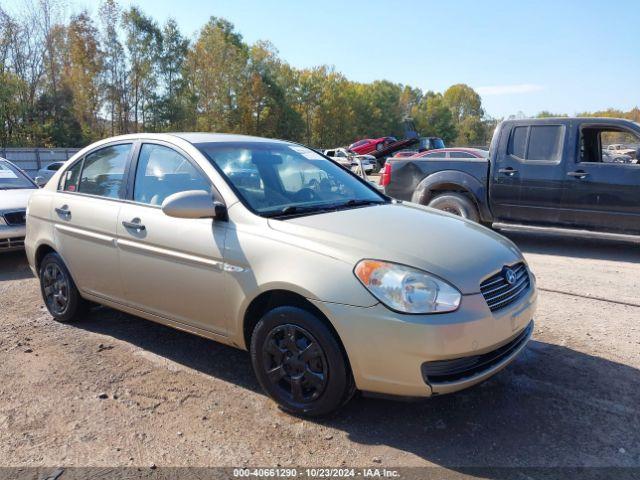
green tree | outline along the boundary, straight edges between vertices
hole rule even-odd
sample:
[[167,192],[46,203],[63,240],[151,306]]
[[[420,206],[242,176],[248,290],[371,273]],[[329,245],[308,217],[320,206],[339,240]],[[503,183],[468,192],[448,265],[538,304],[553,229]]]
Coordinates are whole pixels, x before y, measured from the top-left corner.
[[67,30],[67,59],[62,78],[63,85],[74,93],[71,102],[75,119],[79,126],[82,137],[81,145],[89,143],[104,135],[103,129],[99,117],[102,102],[101,95],[101,76],[104,66],[99,41],[99,33],[93,21],[85,10],[77,15],[72,16]]
[[161,80],[160,84],[159,117],[158,121],[160,129],[168,129],[179,126],[184,125],[187,115],[186,103],[184,99],[185,95],[185,86],[183,74],[185,59],[189,46],[189,42],[181,33],[175,20],[169,19],[162,29],[162,49],[159,60],[159,76]]
[[162,34],[155,21],[145,15],[136,7],[132,7],[127,11],[123,13],[122,21],[126,35],[126,44],[129,60],[129,66],[128,83],[131,87],[132,93],[131,103],[132,103],[134,131],[147,130],[147,124],[146,111],[157,111],[156,104],[157,98],[155,94],[157,89],[156,75],[162,49]]
[[239,94],[242,91],[247,64],[247,46],[242,42],[242,38],[234,29],[233,25],[225,20],[212,17],[202,29],[197,40],[186,56],[185,71],[195,109],[194,128],[206,131],[235,132],[239,130],[240,120],[240,113],[238,105]]
[[429,91],[422,98],[418,105],[414,106],[412,110],[412,114],[418,130],[423,136],[436,136],[440,137],[448,144],[452,142],[456,139],[457,133],[450,107],[445,102],[442,94]]
[[448,88],[445,92],[443,96],[444,101],[451,111],[454,121],[458,126],[466,117],[473,116],[481,118],[484,114],[481,104],[481,98],[472,88],[465,84],[457,84]]

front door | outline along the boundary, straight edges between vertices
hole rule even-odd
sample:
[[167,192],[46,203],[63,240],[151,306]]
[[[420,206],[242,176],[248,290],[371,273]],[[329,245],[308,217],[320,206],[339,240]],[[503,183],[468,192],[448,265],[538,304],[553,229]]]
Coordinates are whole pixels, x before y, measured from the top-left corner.
[[116,225],[120,208],[125,194],[125,180],[132,148],[132,143],[120,143],[99,148],[89,153],[64,172],[59,188],[53,199],[53,220],[56,245],[78,287],[83,292],[116,301],[122,298],[122,292],[118,267],[118,253],[116,243]]
[[142,143],[136,163],[131,202],[123,205],[118,217],[117,230],[122,278],[126,303],[135,308],[164,318],[219,334],[226,335],[228,315],[225,298],[229,276],[224,270],[223,254],[227,228],[226,223],[208,219],[181,219],[169,217],[161,210],[162,200],[174,193],[191,190],[205,190],[213,193],[212,185],[202,171],[182,152],[167,144]]
[[493,166],[491,187],[492,208],[496,219],[527,224],[556,224],[560,217],[565,179],[565,173],[562,159],[565,154],[565,140],[568,136],[565,126],[549,124],[533,125],[521,125],[515,124],[508,133],[504,131],[499,141],[498,154]]
[[[577,227],[590,228],[625,233],[640,233],[640,166],[634,150],[640,145],[640,135],[625,128],[586,123],[582,125],[578,133],[580,137],[579,150],[575,161],[568,165],[567,174],[568,185],[564,202],[567,206],[563,219],[564,223]],[[620,144],[633,147],[625,150],[609,148]]]

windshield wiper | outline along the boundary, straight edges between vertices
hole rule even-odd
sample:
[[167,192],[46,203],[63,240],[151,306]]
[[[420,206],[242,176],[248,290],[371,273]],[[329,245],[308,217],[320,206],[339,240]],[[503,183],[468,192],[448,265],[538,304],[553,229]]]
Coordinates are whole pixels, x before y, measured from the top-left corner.
[[356,199],[352,199],[338,206],[341,207],[349,207],[362,206],[387,203],[383,200],[376,200]]
[[332,211],[336,211],[345,208],[387,203],[383,200],[360,200],[352,199],[342,203],[334,203],[322,205],[306,206],[300,206],[290,205],[278,211],[269,212],[265,212],[264,215],[270,218],[287,217]]
[[327,206],[323,205],[309,206],[307,207],[291,205],[281,209],[281,210],[269,212],[265,212],[264,215],[268,217],[273,218],[289,216],[301,215],[320,212],[333,209],[336,206],[332,205]]

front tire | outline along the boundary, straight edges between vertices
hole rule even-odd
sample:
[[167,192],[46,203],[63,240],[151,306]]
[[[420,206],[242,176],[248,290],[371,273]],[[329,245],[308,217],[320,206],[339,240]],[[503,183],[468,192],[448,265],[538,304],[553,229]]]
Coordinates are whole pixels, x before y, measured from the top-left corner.
[[474,202],[464,195],[452,192],[448,192],[437,196],[430,201],[428,205],[429,207],[445,211],[472,221],[477,223],[479,220],[479,214]]
[[330,330],[316,315],[298,307],[282,306],[267,312],[257,324],[252,334],[250,348],[252,364],[258,381],[268,395],[278,403],[282,409],[291,413],[310,417],[324,415],[336,410],[350,399],[355,390],[347,361],[336,338]]
[[77,288],[68,270],[61,257],[56,253],[49,253],[43,259],[40,266],[39,276],[42,296],[46,307],[55,320],[65,323],[77,321],[84,317],[89,309],[89,303],[81,297]]

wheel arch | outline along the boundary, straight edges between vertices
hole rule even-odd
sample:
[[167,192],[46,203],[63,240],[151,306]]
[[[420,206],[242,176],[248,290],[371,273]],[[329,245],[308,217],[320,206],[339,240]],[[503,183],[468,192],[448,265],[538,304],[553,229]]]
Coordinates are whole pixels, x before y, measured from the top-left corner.
[[468,173],[456,170],[444,170],[429,175],[422,180],[420,182],[414,191],[411,202],[426,205],[439,193],[450,192],[455,192],[464,194],[472,200],[477,208],[482,222],[492,222],[492,216],[487,204],[487,190],[486,186],[473,176]]
[[34,259],[34,265],[36,269],[36,272],[39,272],[41,263],[45,256],[50,253],[57,253],[59,256],[59,253],[51,244],[47,243],[41,243],[36,249]]
[[327,316],[310,301],[302,295],[293,291],[284,289],[272,289],[259,293],[249,304],[244,313],[242,328],[243,334],[244,348],[248,350],[251,342],[251,336],[256,325],[263,315],[269,311],[280,306],[291,306],[300,308],[309,312],[316,316],[330,331],[338,343],[345,359],[350,372],[351,372],[351,365],[348,354],[340,337],[337,331]]

